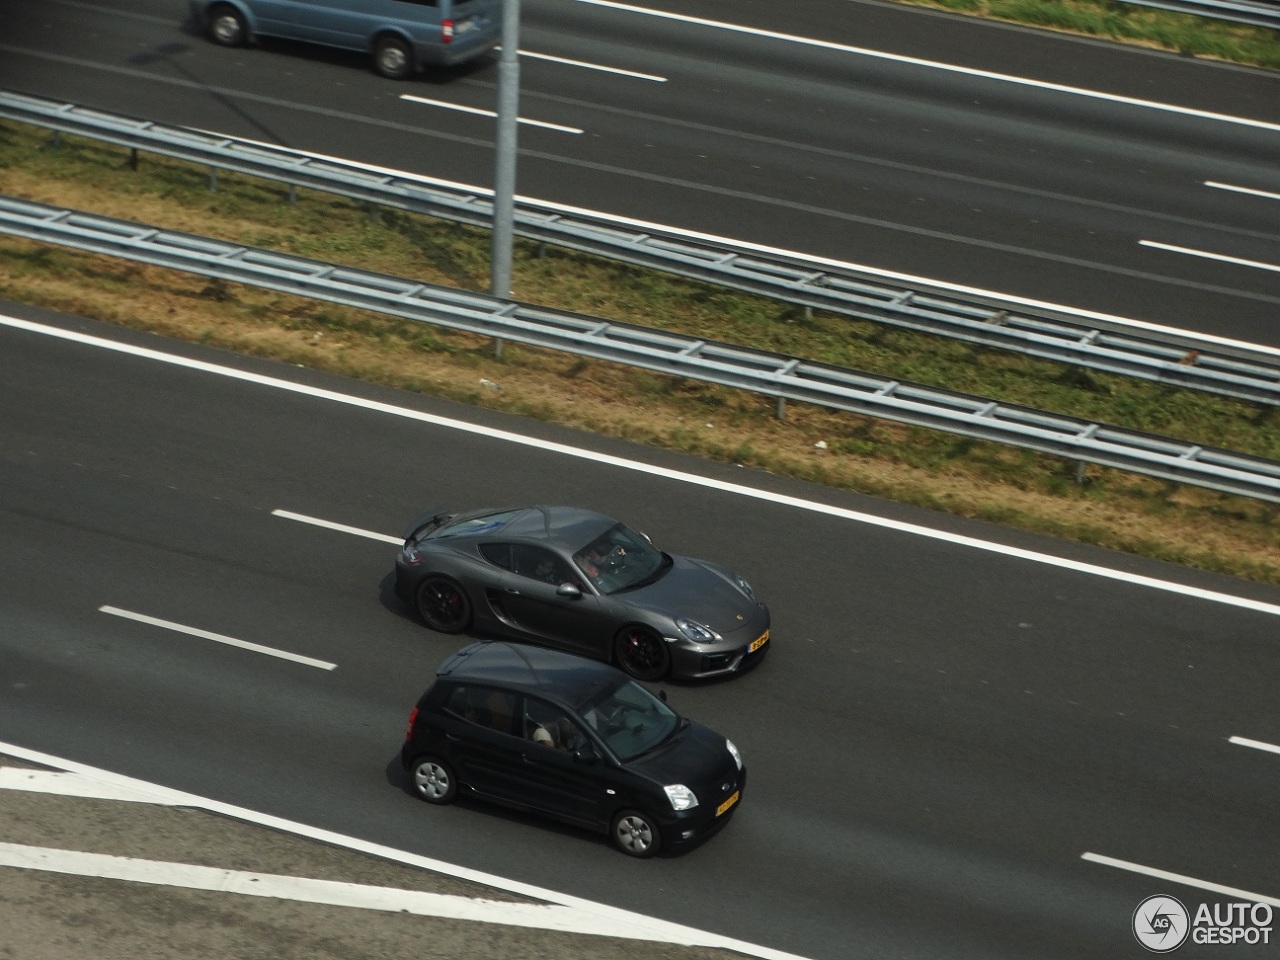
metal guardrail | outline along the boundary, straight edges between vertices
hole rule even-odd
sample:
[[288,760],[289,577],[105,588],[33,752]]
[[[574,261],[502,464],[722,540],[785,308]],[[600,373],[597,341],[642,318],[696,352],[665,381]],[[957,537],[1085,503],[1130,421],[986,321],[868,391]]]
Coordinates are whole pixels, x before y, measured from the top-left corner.
[[[869,270],[625,220],[523,199],[515,211],[515,231],[523,237],[769,297],[781,301],[1088,368],[1270,405],[1280,405],[1280,354],[1214,343],[1192,336],[1141,336],[1121,325],[1064,313],[1032,312],[1015,302],[958,293],[914,279],[911,286]],[[66,103],[0,90],[0,117],[240,173],[487,228],[491,225],[492,199],[484,190],[183,128],[160,125]]]
[[1280,29],[1280,4],[1272,0],[1122,0],[1128,3],[1155,8],[1267,28]]
[[31,239],[347,305],[500,339],[743,389],[784,400],[789,399],[1014,446],[1224,492],[1280,503],[1280,462],[1179,441],[781,355],[547,309],[254,248],[0,196],[0,232]]

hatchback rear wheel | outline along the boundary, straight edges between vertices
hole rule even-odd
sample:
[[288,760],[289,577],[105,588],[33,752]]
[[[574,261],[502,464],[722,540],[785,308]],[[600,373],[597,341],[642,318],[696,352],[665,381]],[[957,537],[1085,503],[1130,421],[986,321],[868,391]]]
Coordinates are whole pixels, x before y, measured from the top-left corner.
[[442,760],[428,755],[417,757],[411,766],[411,773],[414,792],[420,798],[429,803],[440,805],[449,804],[457,794],[457,780],[450,766]]
[[462,633],[468,626],[471,619],[471,604],[460,584],[448,577],[441,575],[429,575],[420,584],[416,593],[416,608],[429,627],[441,633],[452,634]]

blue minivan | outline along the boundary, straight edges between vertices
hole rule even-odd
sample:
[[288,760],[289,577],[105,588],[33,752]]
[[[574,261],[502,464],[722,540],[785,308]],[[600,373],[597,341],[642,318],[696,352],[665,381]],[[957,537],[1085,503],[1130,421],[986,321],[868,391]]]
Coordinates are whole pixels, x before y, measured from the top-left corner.
[[215,43],[232,47],[241,46],[255,37],[269,36],[371,53],[375,72],[392,79],[405,79],[424,67],[457,65],[488,53],[499,42],[501,26],[501,0],[190,0],[192,14]]

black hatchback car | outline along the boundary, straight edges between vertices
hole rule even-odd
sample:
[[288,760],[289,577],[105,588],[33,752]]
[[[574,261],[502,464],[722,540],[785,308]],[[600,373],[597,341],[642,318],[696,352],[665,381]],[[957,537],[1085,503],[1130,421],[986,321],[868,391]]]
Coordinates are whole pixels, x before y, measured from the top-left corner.
[[466,647],[443,662],[436,679],[411,713],[401,759],[415,793],[428,803],[447,804],[461,791],[603,833],[624,853],[641,858],[686,846],[718,830],[739,806],[745,785],[745,769],[736,746],[721,735],[676,713],[664,701],[613,667],[557,651],[500,641],[483,641]]

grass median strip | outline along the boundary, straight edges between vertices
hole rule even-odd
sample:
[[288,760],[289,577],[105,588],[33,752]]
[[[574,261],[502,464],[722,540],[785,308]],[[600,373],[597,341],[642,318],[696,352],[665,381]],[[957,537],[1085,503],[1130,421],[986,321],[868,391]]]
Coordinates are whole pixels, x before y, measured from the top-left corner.
[[[508,344],[499,358],[488,340],[419,323],[0,237],[0,294],[16,300],[201,343],[290,362],[909,503],[1272,583],[1280,583],[1280,541],[1274,529],[1275,507],[1004,447],[794,403],[780,421],[771,399],[696,382]],[[525,302],[764,349],[1280,460],[1280,437],[1270,408],[1102,374],[820,313],[578,254],[518,242],[512,296]],[[179,162],[145,157],[135,171],[125,150],[9,124],[0,126],[0,193],[470,290],[484,290],[488,280],[488,233],[392,211],[370,211],[360,204],[305,190],[291,206],[282,187],[236,176],[220,177],[218,193],[209,192],[206,170]]]

